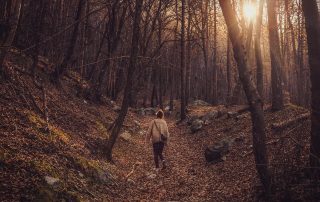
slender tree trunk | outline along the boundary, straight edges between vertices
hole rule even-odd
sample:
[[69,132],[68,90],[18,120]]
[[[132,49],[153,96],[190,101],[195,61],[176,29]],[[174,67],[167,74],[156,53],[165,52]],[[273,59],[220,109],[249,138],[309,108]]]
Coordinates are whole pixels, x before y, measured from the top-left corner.
[[235,59],[238,65],[238,69],[239,77],[242,83],[250,107],[251,117],[252,119],[253,147],[256,164],[256,167],[260,177],[262,183],[265,189],[268,193],[270,189],[270,179],[268,167],[268,160],[265,141],[266,137],[265,128],[265,122],[263,112],[263,104],[258,92],[252,80],[247,62],[246,50],[245,50],[243,42],[243,36],[241,36],[240,31],[235,13],[233,11],[231,4],[229,0],[219,0],[222,10],[227,26],[229,34],[230,39],[233,46],[233,50]]
[[261,49],[261,29],[264,3],[265,2],[264,0],[260,0],[259,10],[256,25],[256,30],[255,49],[255,53],[257,69],[256,76],[257,89],[262,100],[263,100],[264,95],[263,86],[264,81],[263,78],[263,69],[264,69],[263,65]]
[[280,45],[278,29],[278,24],[276,14],[276,0],[269,0],[267,1],[268,7],[268,18],[269,40],[270,52],[271,62],[271,66],[272,88],[272,109],[275,110],[280,110],[284,108],[283,93],[282,87],[281,68],[281,56]]
[[307,38],[308,42],[309,58],[310,69],[311,85],[312,85],[311,90],[312,94],[311,97],[311,111],[312,109],[311,118],[311,133],[310,156],[310,164],[318,178],[320,175],[319,166],[320,168],[320,105],[320,56],[320,19],[319,12],[316,0],[302,0],[302,5],[306,23]]
[[[228,35],[227,42],[227,97],[228,105],[231,100],[232,92],[232,74],[231,57],[231,48],[230,39]],[[228,34],[229,36],[229,33]]]
[[127,72],[127,80],[124,95],[120,112],[118,116],[113,125],[110,137],[108,140],[106,150],[106,156],[109,161],[112,161],[112,150],[115,143],[119,134],[124,121],[128,110],[133,81],[135,71],[137,63],[139,49],[140,31],[140,26],[141,14],[143,2],[143,0],[136,0],[135,3],[135,12],[133,25],[132,44],[130,56],[129,66]]
[[184,120],[186,117],[186,111],[185,88],[186,78],[185,53],[185,0],[181,0],[182,5],[181,16],[181,116],[181,120]]
[[11,18],[11,20],[9,20],[10,27],[10,31],[9,32],[8,37],[6,37],[3,47],[0,47],[0,75],[4,75],[3,67],[5,59],[11,47],[16,34],[16,32],[19,22],[22,4],[23,0],[17,0],[14,6],[13,12],[14,12]]
[[191,11],[191,2],[192,1],[188,0],[188,17],[187,34],[187,45],[186,60],[187,58],[186,65],[186,101],[186,105],[187,107],[189,102],[190,96],[190,92],[191,68],[191,16],[192,18]]
[[46,3],[42,0],[41,0],[39,4],[39,14],[38,16],[36,15],[38,18],[34,19],[36,21],[34,22],[36,26],[35,38],[34,42],[37,44],[33,52],[32,58],[33,57],[32,73],[33,77],[35,77],[35,73],[36,67],[38,63],[39,49],[39,43],[41,39],[42,29],[43,31],[43,25],[45,14]]
[[215,106],[218,102],[218,79],[217,68],[218,70],[217,61],[217,41],[217,2],[218,1],[214,0],[213,5],[214,3],[214,37],[213,58],[213,80],[212,78],[213,83],[212,90],[213,99],[213,103]]
[[74,53],[74,51],[78,37],[79,30],[80,20],[85,4],[85,0],[79,0],[77,11],[76,15],[75,20],[76,23],[74,27],[69,45],[67,49],[67,51],[61,64],[56,67],[55,70],[52,75],[55,82],[59,84],[61,75],[63,75],[65,70],[66,70],[68,64],[72,58]]

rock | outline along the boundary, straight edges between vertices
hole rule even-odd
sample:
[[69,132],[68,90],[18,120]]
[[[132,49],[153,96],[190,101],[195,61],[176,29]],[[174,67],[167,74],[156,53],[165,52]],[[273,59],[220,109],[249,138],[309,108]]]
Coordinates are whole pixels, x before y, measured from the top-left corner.
[[105,171],[101,169],[98,169],[95,178],[96,176],[96,179],[103,183],[109,183],[111,182],[110,178],[111,179],[108,173],[108,172]]
[[166,111],[170,111],[170,106],[167,106],[163,109]]
[[195,120],[200,119],[201,119],[201,117],[196,115],[192,115],[194,116],[188,117],[187,122],[188,125],[191,125]]
[[237,112],[231,111],[229,112],[227,112],[228,119],[229,118],[234,118],[239,114]]
[[234,141],[234,142],[241,143],[239,142],[244,142],[245,138],[245,137],[242,133],[240,136],[235,138]]
[[60,181],[58,178],[51,177],[49,176],[45,176],[45,180],[47,183],[47,184],[52,186],[56,184]]
[[120,112],[121,109],[122,108],[116,105],[114,107],[113,105],[113,110],[116,112]]
[[147,177],[147,179],[152,180],[150,179],[154,179],[158,176],[155,174],[148,174]]
[[129,141],[132,137],[132,136],[128,131],[126,131],[124,132],[119,136],[124,140]]
[[84,174],[79,171],[78,172],[79,175],[82,179],[84,176]]
[[204,124],[208,124],[213,120],[219,116],[219,112],[215,110],[210,112],[209,112],[202,117],[202,122],[203,120]]
[[210,104],[202,100],[196,100],[194,101],[193,101],[192,105],[197,106],[210,106]]
[[244,114],[236,116],[236,120],[238,121],[242,119],[248,118],[248,114]]
[[154,108],[145,108],[144,111],[145,111],[145,115],[152,116],[150,115],[155,115],[156,113],[156,109]]
[[141,116],[145,116],[146,114],[144,108],[139,108],[141,109],[137,109],[136,112],[137,114]]
[[222,161],[226,158],[223,158],[225,154],[226,154],[229,152],[229,148],[231,143],[229,141],[225,140],[222,141],[212,146],[207,147],[205,151],[205,157],[207,162],[216,163]]
[[127,178],[127,182],[132,185],[135,184],[135,181],[129,178],[128,180]]
[[192,133],[194,133],[202,129],[203,125],[203,121],[201,119],[197,119],[193,121],[190,127]]

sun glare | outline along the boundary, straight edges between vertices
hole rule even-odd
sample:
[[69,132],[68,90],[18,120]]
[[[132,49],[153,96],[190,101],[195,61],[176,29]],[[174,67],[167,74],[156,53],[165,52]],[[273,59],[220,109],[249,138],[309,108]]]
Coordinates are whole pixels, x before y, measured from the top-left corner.
[[244,16],[246,21],[250,21],[254,20],[255,16],[256,18],[257,11],[256,13],[256,8],[254,4],[248,2],[243,5],[243,10]]

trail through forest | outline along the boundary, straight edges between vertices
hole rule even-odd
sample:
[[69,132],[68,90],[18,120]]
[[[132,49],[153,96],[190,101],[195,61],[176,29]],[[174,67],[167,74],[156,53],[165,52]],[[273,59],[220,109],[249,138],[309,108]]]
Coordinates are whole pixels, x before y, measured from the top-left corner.
[[[193,201],[206,201],[211,200],[215,201],[228,200],[234,200],[238,197],[250,197],[243,192],[243,187],[240,189],[240,183],[247,184],[247,188],[251,187],[251,177],[248,173],[254,167],[243,170],[235,165],[242,159],[234,160],[234,157],[228,156],[226,162],[220,162],[214,165],[207,163],[204,157],[204,149],[209,143],[206,138],[201,139],[202,134],[191,134],[189,129],[185,124],[177,125],[176,120],[168,118],[167,120],[171,137],[165,151],[165,157],[168,163],[167,169],[162,170],[158,173],[153,170],[154,165],[151,145],[144,145],[140,152],[135,160],[142,163],[128,181],[129,185],[125,192],[132,192],[132,196],[136,196],[131,200],[139,200],[143,199],[148,200]],[[153,117],[147,117],[142,119],[142,127],[146,130]],[[219,138],[220,134],[210,134],[210,136],[215,136]],[[140,144],[144,144],[143,138],[140,138]],[[238,153],[234,151],[232,155]]]

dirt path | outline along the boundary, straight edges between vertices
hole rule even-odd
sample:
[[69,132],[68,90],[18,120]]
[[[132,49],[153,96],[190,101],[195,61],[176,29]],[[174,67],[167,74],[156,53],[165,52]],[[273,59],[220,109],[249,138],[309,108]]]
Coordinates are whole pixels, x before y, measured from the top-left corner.
[[[171,135],[169,144],[166,148],[165,153],[165,157],[168,163],[168,168],[155,175],[155,172],[151,170],[154,166],[151,145],[144,147],[143,153],[139,158],[143,165],[136,171],[136,173],[131,179],[135,182],[127,189],[131,194],[133,200],[142,200],[151,201],[155,200],[174,201],[218,201],[235,200],[240,195],[236,196],[241,191],[238,183],[234,183],[233,179],[237,174],[233,173],[226,167],[224,162],[213,165],[208,165],[204,158],[203,152],[205,147],[208,143],[205,139],[190,133],[186,126],[177,126],[174,120],[167,120]],[[151,118],[144,118],[142,127],[146,129]]]

